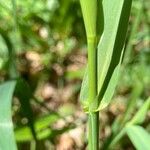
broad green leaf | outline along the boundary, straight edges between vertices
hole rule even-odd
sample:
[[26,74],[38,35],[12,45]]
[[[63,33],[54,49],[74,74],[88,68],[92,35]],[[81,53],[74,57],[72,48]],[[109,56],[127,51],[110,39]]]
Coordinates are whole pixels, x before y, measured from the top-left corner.
[[[51,134],[52,130],[53,129],[47,127],[51,125],[59,119],[61,118],[56,114],[55,113],[51,113],[51,114],[44,116],[36,120],[34,124],[36,133],[37,133],[37,136],[38,140],[48,137]],[[20,142],[28,141],[33,140],[33,135],[29,127],[28,126],[25,126],[15,129],[15,136],[17,141]]]
[[[86,73],[84,77],[80,95],[81,101],[93,108],[90,110],[96,111],[100,109],[104,108],[109,104],[114,92],[114,90],[117,84],[120,65],[120,64],[122,60],[123,48],[125,40],[130,12],[131,4],[132,0],[106,0],[102,2],[103,15],[102,19],[104,23],[104,26],[103,33],[98,45],[97,61],[98,79],[98,94],[97,98],[93,101],[93,104],[89,104],[86,102],[88,99],[88,90],[90,85],[88,85],[88,78]],[[99,102],[104,101],[101,103]]]
[[15,86],[16,81],[11,81],[4,83],[0,85],[0,150],[16,150],[17,148],[15,142],[13,130],[13,126],[11,116],[11,104],[13,93]]
[[137,150],[150,150],[150,134],[143,128],[139,126],[134,126],[130,125],[126,127],[126,131],[130,139]]
[[150,98],[148,98],[139,110],[132,119],[129,123],[132,124],[141,124],[145,119],[147,112],[150,108]]

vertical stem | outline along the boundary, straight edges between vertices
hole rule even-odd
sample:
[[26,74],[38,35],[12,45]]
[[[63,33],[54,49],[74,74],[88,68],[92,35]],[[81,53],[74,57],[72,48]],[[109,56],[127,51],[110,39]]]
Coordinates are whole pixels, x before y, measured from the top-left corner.
[[89,116],[89,150],[99,150],[99,112],[94,112],[96,113],[90,113]]
[[[89,104],[92,104],[95,99],[95,98],[97,94],[97,58],[96,41],[96,37],[94,36],[89,38],[88,39],[88,69],[89,85]],[[98,150],[99,148],[99,112],[92,112],[92,110],[89,110],[89,136],[88,134],[89,142],[89,150]]]

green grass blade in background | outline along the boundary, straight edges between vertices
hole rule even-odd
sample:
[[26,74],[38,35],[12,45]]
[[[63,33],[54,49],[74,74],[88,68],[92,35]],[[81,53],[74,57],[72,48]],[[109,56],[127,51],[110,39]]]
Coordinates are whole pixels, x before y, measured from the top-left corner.
[[137,112],[132,119],[125,124],[123,124],[123,127],[121,123],[120,124],[122,128],[120,132],[118,133],[117,134],[113,139],[111,143],[110,147],[116,145],[114,144],[118,143],[121,138],[125,135],[126,131],[126,127],[131,126],[138,124],[142,124],[144,121],[148,111],[150,108],[150,98],[148,98]]
[[15,86],[15,81],[9,81],[11,82],[7,82],[0,85],[0,150],[16,150],[17,148],[15,142],[13,130],[13,126],[11,116],[11,105],[12,97]]
[[[138,99],[143,91],[143,84],[140,84],[142,83],[138,81],[141,79],[137,78],[137,74],[135,73],[134,79],[136,80],[134,80],[135,84],[134,83],[133,88],[131,92],[131,94],[129,98],[128,102],[126,106],[126,109],[124,113],[122,118],[123,118],[121,122],[122,125],[120,126],[124,126],[125,124],[126,123],[130,120],[132,115],[135,110],[137,101],[138,101]],[[135,82],[136,81],[138,82]]]
[[124,67],[126,65],[131,61],[132,61],[133,57],[133,43],[134,37],[136,34],[139,26],[141,22],[141,19],[143,15],[143,5],[142,5],[144,1],[145,0],[140,0],[138,1],[139,5],[138,9],[135,14],[135,19],[134,19],[132,24],[131,31],[128,41],[126,48],[125,54],[124,57],[123,63]]
[[150,150],[150,134],[143,128],[139,126],[130,126],[130,125],[126,127],[126,130],[129,137],[133,144],[136,148],[138,150]]
[[[46,138],[52,134],[53,129],[49,128],[50,124],[51,125],[59,119],[61,118],[56,114],[55,113],[51,113],[49,114],[37,119],[34,123],[35,128],[36,132],[38,141],[39,140]],[[19,127],[15,129],[15,137],[17,141],[18,142],[22,142],[34,140],[33,134],[32,133],[29,127],[27,126],[21,126],[23,127]],[[22,136],[23,135],[25,136]]]
[[147,112],[150,108],[150,99],[149,97],[141,107],[139,110],[132,119],[129,123],[134,124],[140,124],[144,122],[142,121],[144,121],[147,114]]

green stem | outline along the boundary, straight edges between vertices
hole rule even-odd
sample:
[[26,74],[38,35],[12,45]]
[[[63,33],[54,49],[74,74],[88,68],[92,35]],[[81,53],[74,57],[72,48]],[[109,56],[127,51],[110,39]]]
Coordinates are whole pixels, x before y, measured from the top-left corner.
[[94,112],[96,113],[90,113],[89,116],[89,150],[99,150],[99,112]]
[[[96,41],[96,37],[94,36],[89,38],[88,39],[88,69],[89,85],[89,104],[92,104],[95,99],[95,98],[97,94],[97,58]],[[89,150],[98,150],[99,148],[99,112],[92,112],[92,110],[89,110],[89,136],[88,134],[89,142]]]

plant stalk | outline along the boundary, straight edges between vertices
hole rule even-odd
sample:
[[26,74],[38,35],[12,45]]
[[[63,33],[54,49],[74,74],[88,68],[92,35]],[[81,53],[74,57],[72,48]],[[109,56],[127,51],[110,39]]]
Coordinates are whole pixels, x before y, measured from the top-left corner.
[[[96,97],[97,93],[97,51],[96,47],[97,45],[96,40],[96,36],[92,36],[94,37],[88,37],[88,68],[89,86],[89,104],[92,104]],[[89,150],[98,150],[99,148],[99,112],[92,112],[89,107],[89,123],[88,121],[89,127],[89,133],[88,137],[89,143]]]
[[99,112],[93,112],[95,113],[90,113],[89,116],[89,150],[99,150]]

